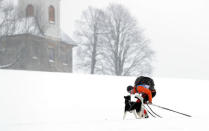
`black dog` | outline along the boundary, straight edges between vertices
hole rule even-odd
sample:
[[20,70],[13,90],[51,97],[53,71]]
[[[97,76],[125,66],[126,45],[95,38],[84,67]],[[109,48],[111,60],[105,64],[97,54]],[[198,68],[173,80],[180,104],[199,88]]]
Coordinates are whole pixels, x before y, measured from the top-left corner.
[[[140,117],[141,105],[142,107],[141,102],[131,102],[131,97],[129,94],[128,96],[124,96],[125,100],[125,106],[124,117],[123,118],[124,120],[127,112],[134,113],[134,114],[136,118]],[[135,98],[137,98],[136,96]]]

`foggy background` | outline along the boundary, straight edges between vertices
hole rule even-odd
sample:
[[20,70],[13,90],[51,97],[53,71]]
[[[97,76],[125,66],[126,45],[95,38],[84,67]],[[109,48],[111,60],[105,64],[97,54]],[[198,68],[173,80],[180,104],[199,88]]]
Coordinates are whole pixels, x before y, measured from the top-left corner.
[[153,76],[160,77],[167,77],[188,78],[205,79],[209,79],[209,69],[208,71],[209,63],[208,53],[209,45],[208,47],[209,41],[208,37],[209,31],[209,24],[208,14],[209,10],[208,8],[209,2],[206,0],[177,0],[173,1],[169,0],[157,0],[159,1],[151,0],[90,0],[86,1],[78,0],[74,1],[70,0],[61,0],[61,28],[72,37],[75,30],[75,20],[80,19],[82,11],[86,10],[90,6],[103,9],[107,7],[111,3],[121,4],[129,10],[133,17],[137,18],[140,27],[144,29],[144,33],[145,37],[149,38],[151,42],[151,47],[155,52],[154,69]]

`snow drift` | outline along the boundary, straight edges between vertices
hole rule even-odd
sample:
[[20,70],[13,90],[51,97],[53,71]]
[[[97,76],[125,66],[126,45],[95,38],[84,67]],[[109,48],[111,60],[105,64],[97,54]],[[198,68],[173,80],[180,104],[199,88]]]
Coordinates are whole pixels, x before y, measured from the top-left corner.
[[207,124],[209,115],[209,106],[207,99],[209,85],[209,81],[205,80],[174,79],[158,78],[154,78],[157,94],[153,101],[155,104],[173,109],[193,116],[192,118],[157,108],[158,107],[151,106],[153,110],[162,116],[164,118],[153,118],[136,120],[135,119],[133,114],[127,114],[127,119],[123,121],[124,101],[123,96],[127,95],[126,86],[134,84],[135,77],[123,77],[94,75],[87,75],[64,73],[36,72],[28,71],[0,70],[0,79],[1,83],[0,92],[0,130],[16,131],[20,131],[61,130],[127,130],[169,130],[208,130],[209,128]]

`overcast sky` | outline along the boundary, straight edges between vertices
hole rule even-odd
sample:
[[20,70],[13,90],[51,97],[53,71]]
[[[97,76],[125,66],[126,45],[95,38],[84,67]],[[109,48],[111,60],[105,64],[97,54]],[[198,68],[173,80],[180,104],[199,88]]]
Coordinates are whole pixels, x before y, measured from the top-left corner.
[[151,40],[151,45],[152,49],[156,52],[155,58],[154,71],[154,76],[167,77],[193,78],[202,79],[209,79],[209,11],[209,0],[61,0],[61,28],[72,37],[73,32],[75,29],[75,20],[80,18],[82,11],[86,9],[90,6],[101,8],[107,7],[109,3],[119,3],[123,5],[128,9],[129,9],[132,15],[137,18],[140,27],[144,29],[145,36]]

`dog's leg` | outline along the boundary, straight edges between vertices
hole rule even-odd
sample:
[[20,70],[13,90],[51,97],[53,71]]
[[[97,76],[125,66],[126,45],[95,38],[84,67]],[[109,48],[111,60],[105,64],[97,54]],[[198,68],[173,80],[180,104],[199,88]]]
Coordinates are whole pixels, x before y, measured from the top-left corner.
[[146,113],[145,112],[144,104],[142,104],[141,111],[140,110],[141,114],[141,117],[144,118],[148,118],[148,114]]
[[123,121],[125,119],[127,111],[126,113],[126,111],[124,112]]
[[140,120],[142,117],[142,111],[138,112],[137,114],[139,117]]
[[144,118],[144,109],[143,104],[142,102],[141,107],[139,112],[137,112],[137,116],[138,115],[140,119],[143,118]]
[[[144,105],[142,101],[140,114],[141,118],[144,118]],[[142,98],[142,100],[143,100],[143,99]]]
[[136,95],[136,97],[140,100],[142,104],[141,103],[141,108],[139,109],[141,109],[137,114],[139,117],[140,118],[144,117],[143,116],[143,111],[144,113],[143,106],[143,97],[139,95]]
[[135,109],[133,112],[133,114],[134,114],[136,119],[139,119],[140,118],[137,112],[136,111]]

